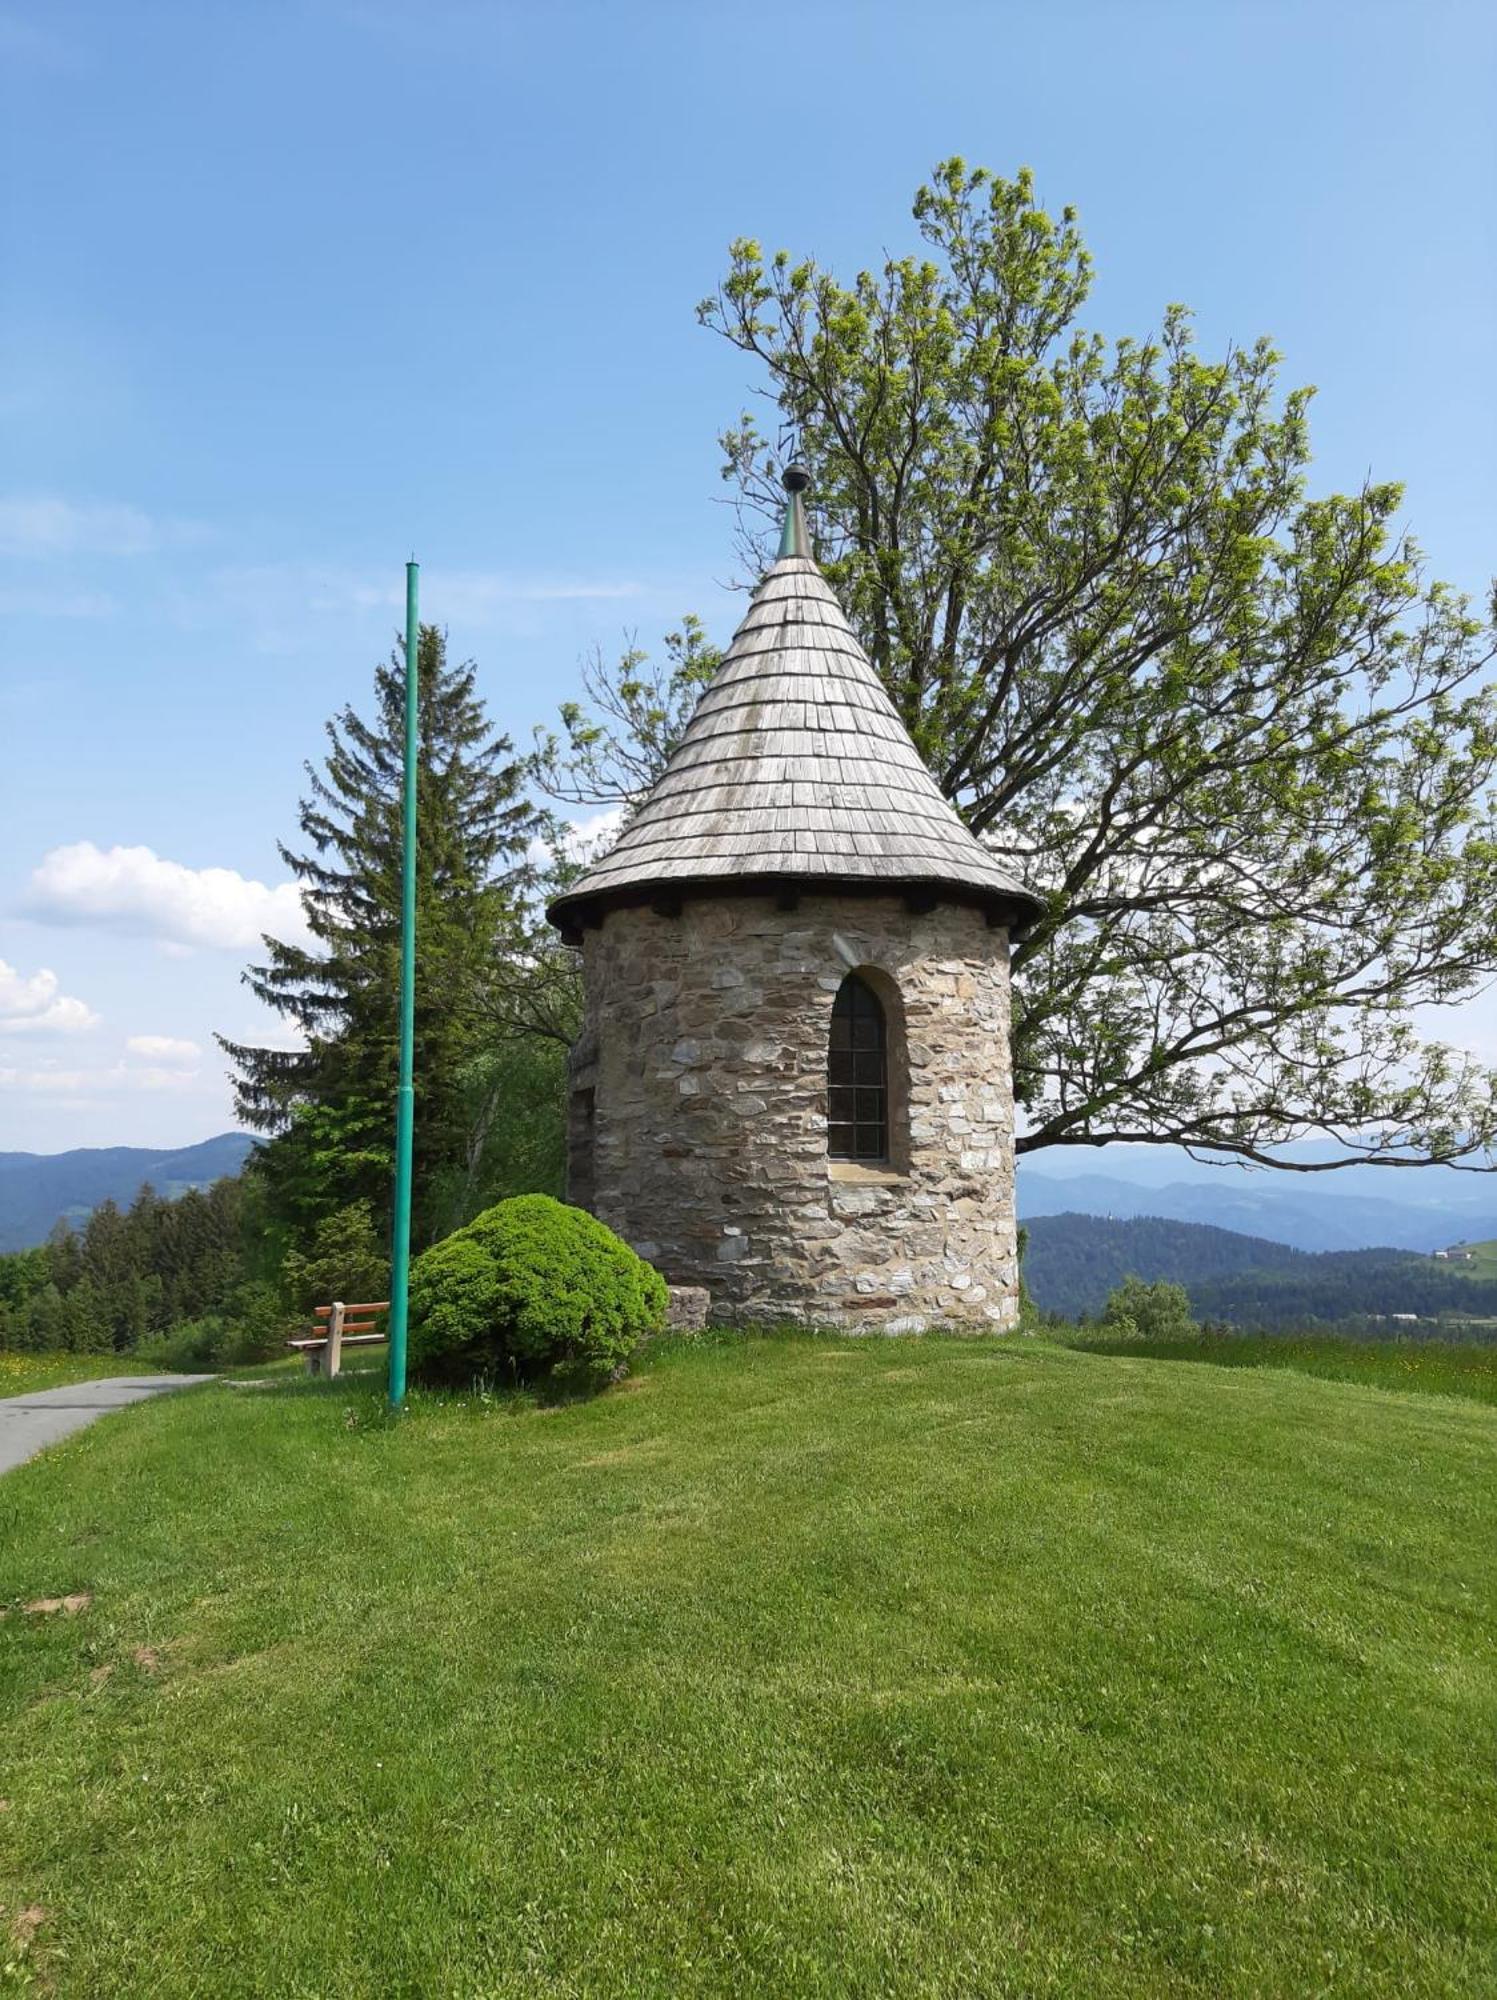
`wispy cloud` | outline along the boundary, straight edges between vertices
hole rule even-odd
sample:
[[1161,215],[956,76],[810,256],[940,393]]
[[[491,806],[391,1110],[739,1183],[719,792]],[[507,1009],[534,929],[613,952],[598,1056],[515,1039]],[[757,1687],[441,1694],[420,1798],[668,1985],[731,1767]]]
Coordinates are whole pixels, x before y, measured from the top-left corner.
[[27,977],[0,958],[0,1029],[7,1033],[71,1034],[97,1027],[100,1016],[80,999],[62,994],[56,973],[45,967]]
[[126,1050],[153,1062],[178,1068],[195,1063],[202,1053],[199,1043],[186,1039],[157,1035],[144,1034],[127,1037]]
[[26,903],[27,912],[41,921],[70,926],[92,926],[129,936],[150,937],[172,946],[235,950],[254,949],[266,933],[289,942],[305,943],[309,937],[299,891],[292,882],[268,885],[226,868],[192,868],[162,857],[146,846],[100,848],[89,840],[53,848],[32,873]]
[[155,517],[131,505],[75,502],[52,494],[0,497],[0,554],[32,558],[75,556],[133,557],[209,540],[208,531],[200,525],[182,520]]
[[[177,603],[178,616],[191,627],[220,621],[226,613],[253,624],[273,651],[304,640],[306,619],[378,613],[397,623],[404,604],[403,567],[393,564],[388,574],[332,565],[270,563],[219,567],[208,575],[204,589],[182,592]],[[423,569],[421,583],[422,610],[428,620],[468,629],[512,624],[552,607],[595,602],[627,603],[650,599],[652,591],[635,579],[573,574]]]
[[0,1090],[52,1099],[92,1101],[122,1093],[191,1093],[198,1082],[198,1070],[152,1066],[137,1067],[121,1060],[111,1065],[93,1068],[67,1068],[45,1064],[29,1068],[0,1065]]
[[[422,573],[422,592],[441,619],[478,620],[505,606],[586,601],[626,601],[647,595],[645,585],[633,580],[555,575],[521,575],[516,573],[433,569]],[[349,603],[394,608],[404,603],[403,589],[399,584],[365,582],[354,587]],[[315,608],[342,608],[336,600]]]

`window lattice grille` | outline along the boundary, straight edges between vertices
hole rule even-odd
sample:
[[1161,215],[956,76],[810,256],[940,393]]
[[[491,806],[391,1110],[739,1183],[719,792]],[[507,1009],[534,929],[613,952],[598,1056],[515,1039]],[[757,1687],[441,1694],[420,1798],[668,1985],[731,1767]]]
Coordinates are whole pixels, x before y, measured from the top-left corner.
[[889,1158],[887,1039],[884,1011],[873,990],[855,974],[849,974],[840,988],[833,1008],[830,1034],[828,1084],[828,1152],[833,1159],[863,1162],[883,1162]]

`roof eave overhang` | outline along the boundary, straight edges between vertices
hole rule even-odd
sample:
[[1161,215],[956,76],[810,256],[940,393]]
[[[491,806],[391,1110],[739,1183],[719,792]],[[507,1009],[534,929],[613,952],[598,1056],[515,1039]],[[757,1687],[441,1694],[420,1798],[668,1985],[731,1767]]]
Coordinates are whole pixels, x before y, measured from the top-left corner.
[[674,915],[689,900],[766,897],[785,903],[812,895],[901,898],[916,911],[943,903],[981,909],[992,926],[1005,928],[1015,939],[1025,935],[1046,907],[1042,899],[1027,890],[931,877],[812,876],[785,872],[719,877],[689,877],[630,882],[603,889],[564,894],[547,905],[546,916],[567,943],[579,944],[585,931],[598,928],[611,911],[648,906],[663,915]]

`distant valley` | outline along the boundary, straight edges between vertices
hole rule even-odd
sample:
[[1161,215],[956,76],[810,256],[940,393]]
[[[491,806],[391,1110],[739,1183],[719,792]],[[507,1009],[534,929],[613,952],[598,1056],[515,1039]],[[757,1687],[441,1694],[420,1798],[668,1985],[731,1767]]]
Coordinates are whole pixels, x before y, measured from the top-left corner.
[[0,1253],[22,1249],[43,1242],[59,1218],[80,1223],[94,1207],[109,1199],[125,1207],[147,1181],[165,1199],[239,1172],[254,1143],[249,1135],[232,1131],[184,1148],[160,1149],[125,1147],[74,1150],[48,1155],[18,1152],[0,1153]]
[[1032,1297],[1042,1309],[1070,1318],[1099,1313],[1110,1291],[1127,1275],[1185,1285],[1197,1319],[1260,1328],[1412,1316],[1418,1321],[1490,1320],[1497,1335],[1497,1242],[1476,1246],[1470,1264],[1389,1247],[1313,1253],[1219,1228],[1157,1217],[1109,1218],[1069,1213],[1029,1219],[1023,1272]]
[[[1211,1168],[1177,1153],[1142,1148],[1105,1154],[1103,1172],[1066,1172],[1024,1162],[1018,1177],[1018,1211],[1030,1234],[1025,1276],[1038,1305],[1067,1316],[1099,1312],[1109,1291],[1127,1274],[1185,1284],[1198,1318],[1267,1326],[1398,1313],[1497,1315],[1497,1256],[1469,1270],[1434,1260],[1429,1253],[1458,1242],[1497,1238],[1497,1179],[1430,1168],[1393,1173],[1362,1166],[1324,1176]],[[145,1182],[168,1199],[240,1171],[254,1143],[247,1134],[230,1132],[181,1149],[81,1149],[50,1155],[0,1152],[0,1252],[41,1243],[60,1217],[76,1224],[106,1198],[126,1207]]]
[[1182,1157],[1179,1164],[1190,1173],[1158,1181],[1119,1173],[1047,1174],[1041,1166],[1022,1163],[1017,1180],[1020,1220],[1065,1213],[1124,1218],[1149,1216],[1207,1225],[1311,1252],[1385,1247],[1429,1253],[1462,1237],[1474,1240],[1497,1236],[1497,1176],[1467,1175],[1437,1168],[1396,1171],[1367,1167],[1316,1176],[1270,1170],[1251,1173],[1229,1168],[1195,1168]]

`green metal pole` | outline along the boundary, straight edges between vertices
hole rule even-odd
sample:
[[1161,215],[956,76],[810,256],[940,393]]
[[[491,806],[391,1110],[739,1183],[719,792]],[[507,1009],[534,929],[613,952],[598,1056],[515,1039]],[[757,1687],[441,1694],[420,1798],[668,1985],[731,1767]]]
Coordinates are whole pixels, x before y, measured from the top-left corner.
[[418,565],[413,559],[406,567],[405,728],[403,791],[402,901],[399,1066],[396,1121],[396,1161],[390,1307],[388,1399],[391,1407],[399,1410],[405,1397],[414,1114],[414,1042],[419,654]]

